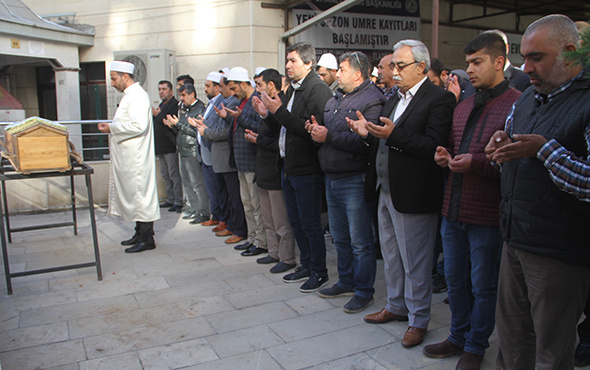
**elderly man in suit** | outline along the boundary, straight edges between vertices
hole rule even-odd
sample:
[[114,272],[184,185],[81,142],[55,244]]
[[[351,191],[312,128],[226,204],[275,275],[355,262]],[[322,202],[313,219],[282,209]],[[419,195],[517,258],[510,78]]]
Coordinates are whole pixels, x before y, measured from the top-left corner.
[[[201,145],[202,170],[206,188],[209,199],[211,214],[211,218],[207,220],[202,220],[194,219],[191,223],[199,223],[204,226],[215,226],[221,223],[227,223],[229,215],[227,204],[227,192],[220,174],[215,173],[213,166],[216,159],[212,153],[213,141],[203,137],[203,133],[207,125],[214,120],[219,119],[213,107],[221,108],[224,99],[221,93],[221,88],[219,84],[222,76],[219,72],[212,71],[206,77],[204,90],[209,102],[203,115],[199,116],[197,120],[189,120],[189,123],[195,127],[199,133],[198,138]],[[200,122],[201,127],[197,126]]]
[[395,44],[391,64],[395,81],[399,89],[398,93],[388,100],[383,109],[381,120],[383,126],[369,122],[359,113],[359,120],[347,119],[351,128],[367,141],[372,147],[372,159],[366,181],[365,194],[369,200],[378,193],[378,209],[380,241],[385,267],[388,301],[386,307],[379,312],[365,316],[365,322],[380,323],[409,320],[409,326],[401,343],[406,349],[420,344],[425,336],[430,318],[430,306],[432,290],[431,270],[438,218],[441,209],[443,196],[443,171],[433,160],[436,147],[446,145],[455,101],[454,95],[431,83],[426,75],[430,65],[430,58],[427,48],[422,42],[414,40],[404,40]]

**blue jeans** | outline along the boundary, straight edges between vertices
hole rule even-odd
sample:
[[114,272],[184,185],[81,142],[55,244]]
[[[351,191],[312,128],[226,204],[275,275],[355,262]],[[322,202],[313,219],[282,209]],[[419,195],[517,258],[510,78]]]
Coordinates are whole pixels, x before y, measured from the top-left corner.
[[321,213],[322,191],[322,174],[303,175],[285,176],[283,173],[282,180],[282,184],[286,205],[288,215],[300,253],[300,261],[301,265],[310,271],[314,271],[322,276],[327,276],[326,259],[326,250],[323,229],[320,218]]
[[499,266],[503,241],[498,227],[479,226],[460,222],[450,222],[444,216],[441,228],[443,240],[443,248],[445,264],[445,274],[448,286],[449,305],[452,313],[451,324],[451,332],[448,338],[451,343],[464,348],[467,352],[477,355],[485,355],[485,350],[489,345],[488,340],[494,329]]
[[365,175],[361,174],[355,176],[334,180],[326,176],[325,180],[330,230],[333,237],[338,259],[338,270],[339,278],[338,285],[344,289],[355,290],[355,294],[365,298],[371,298],[374,292],[373,286],[376,272],[376,260],[371,223],[371,205],[364,200],[364,189]]

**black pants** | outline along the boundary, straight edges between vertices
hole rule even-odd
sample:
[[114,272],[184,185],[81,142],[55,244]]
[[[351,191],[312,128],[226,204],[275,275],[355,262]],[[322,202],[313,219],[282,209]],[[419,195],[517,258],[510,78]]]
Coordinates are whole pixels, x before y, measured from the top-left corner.
[[136,221],[135,233],[139,236],[139,241],[149,242],[153,241],[153,237],[154,233],[153,226],[154,222],[146,222]]

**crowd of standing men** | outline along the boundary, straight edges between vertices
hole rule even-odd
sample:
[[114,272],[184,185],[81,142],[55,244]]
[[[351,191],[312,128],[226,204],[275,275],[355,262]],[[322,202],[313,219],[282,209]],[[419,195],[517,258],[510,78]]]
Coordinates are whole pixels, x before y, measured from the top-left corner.
[[[575,24],[566,16],[552,15],[533,22],[523,35],[521,50],[525,62],[522,73],[507,62],[505,38],[495,31],[481,33],[465,46],[466,71],[446,71],[432,63],[426,46],[418,40],[400,40],[378,65],[380,87],[370,79],[371,64],[362,52],[347,52],[338,59],[324,54],[316,67],[314,46],[304,42],[287,48],[287,86],[283,90],[283,78],[275,69],[257,69],[254,83],[242,67],[210,72],[206,77],[207,106],[198,99],[191,77],[178,77],[179,102],[174,98],[171,82],[159,82],[160,107],[143,112],[145,98],[133,80],[133,68],[115,61],[111,67],[113,86],[126,93],[112,124],[100,124],[101,131],[113,133],[111,143],[114,186],[110,200],[111,212],[137,223],[135,236],[123,242],[130,254],[156,248],[153,238],[153,191],[134,195],[131,189],[141,183],[151,190],[155,183],[154,171],[137,176],[138,165],[148,161],[143,147],[153,139],[167,189],[167,207],[195,223],[210,227],[229,244],[246,241],[234,247],[247,257],[267,253],[256,262],[273,265],[269,272],[286,273],[284,283],[301,282],[300,291],[326,298],[352,296],[342,309],[348,313],[360,312],[373,303],[376,262],[375,236],[384,260],[387,301],[386,307],[363,318],[367,323],[380,324],[392,321],[409,321],[401,345],[409,349],[423,342],[429,323],[435,246],[440,235],[452,322],[448,339],[422,348],[426,356],[438,358],[459,355],[457,369],[479,369],[496,322],[499,340],[498,369],[570,369],[574,367],[575,329],[584,308],[590,284],[590,249],[587,245],[590,216],[590,84],[581,65],[563,57],[562,51],[576,51],[581,43]],[[337,253],[338,282],[328,287],[325,239],[320,217],[324,191],[331,233]],[[590,346],[582,340],[576,352],[576,363],[583,363],[582,352]],[[295,244],[299,250],[299,266],[295,259]],[[125,184],[131,175],[137,182]]]

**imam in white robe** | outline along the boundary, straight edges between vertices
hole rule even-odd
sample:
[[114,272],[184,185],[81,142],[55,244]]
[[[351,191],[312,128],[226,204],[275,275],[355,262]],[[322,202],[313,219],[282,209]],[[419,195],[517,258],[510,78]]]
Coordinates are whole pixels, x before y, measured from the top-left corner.
[[111,165],[109,189],[109,213],[129,221],[151,222],[160,218],[159,202],[158,198],[151,107],[148,95],[138,82],[124,89],[124,95],[119,104],[112,122],[109,126],[111,131],[110,144],[110,159]]

